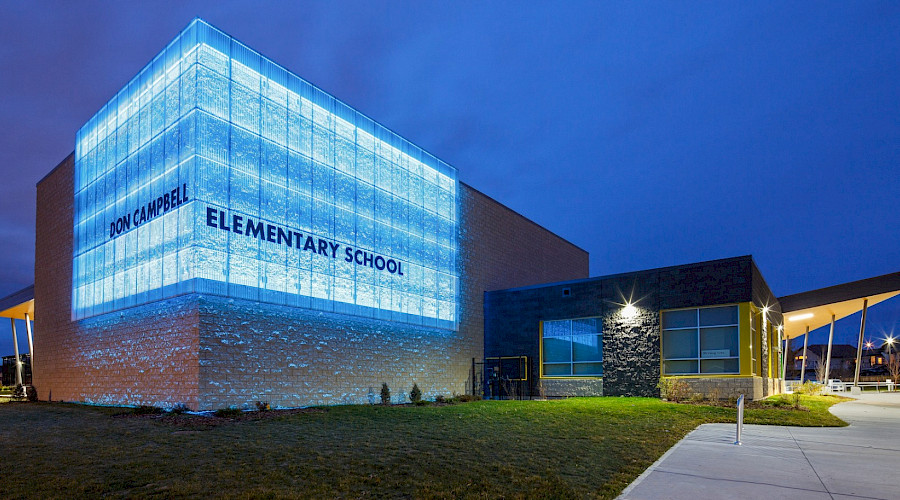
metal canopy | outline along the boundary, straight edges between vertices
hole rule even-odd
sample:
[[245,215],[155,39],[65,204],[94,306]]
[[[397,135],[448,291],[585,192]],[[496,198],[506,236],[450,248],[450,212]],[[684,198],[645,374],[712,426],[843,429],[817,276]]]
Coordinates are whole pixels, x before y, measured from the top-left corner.
[[806,334],[807,328],[811,331],[831,323],[833,314],[836,321],[862,310],[866,299],[869,307],[900,294],[900,272],[880,276],[786,296],[778,299],[781,305],[784,318],[784,333],[787,338],[793,338]]
[[26,313],[29,319],[34,320],[34,286],[32,285],[0,299],[0,317],[4,317],[23,320],[26,319]]

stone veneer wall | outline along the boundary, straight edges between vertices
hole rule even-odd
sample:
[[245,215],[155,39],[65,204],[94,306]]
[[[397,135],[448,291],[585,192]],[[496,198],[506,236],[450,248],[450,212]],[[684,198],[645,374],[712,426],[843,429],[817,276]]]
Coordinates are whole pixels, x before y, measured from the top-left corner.
[[[592,395],[659,397],[657,385],[660,375],[660,310],[751,301],[751,260],[749,256],[700,263],[535,287],[498,291],[487,294],[485,306],[486,313],[485,356],[503,356],[526,355],[539,363],[540,321],[590,317],[602,317],[604,369],[601,391]],[[562,379],[544,378],[547,395],[555,385],[563,392],[577,382],[582,393],[590,387],[587,379]],[[630,319],[620,315],[624,303],[635,300],[637,314]],[[538,394],[532,383],[532,394]]]
[[202,409],[249,405],[258,400],[281,406],[369,402],[379,394],[381,381],[389,383],[396,401],[406,397],[414,381],[418,383],[427,397],[470,391],[472,358],[482,359],[484,346],[483,299],[487,290],[588,276],[587,253],[466,185],[460,184],[459,272],[460,276],[460,320],[457,332],[219,297],[190,294],[76,322],[71,321],[73,163],[71,155],[38,184],[38,204],[36,253],[35,384],[42,399],[169,406],[178,403]]
[[37,197],[35,276],[35,313],[33,382],[40,399],[104,403],[148,404],[166,406],[182,403],[196,408],[198,400],[198,315],[195,298],[185,296],[75,322],[71,321],[73,202],[74,163],[71,155],[37,184]]

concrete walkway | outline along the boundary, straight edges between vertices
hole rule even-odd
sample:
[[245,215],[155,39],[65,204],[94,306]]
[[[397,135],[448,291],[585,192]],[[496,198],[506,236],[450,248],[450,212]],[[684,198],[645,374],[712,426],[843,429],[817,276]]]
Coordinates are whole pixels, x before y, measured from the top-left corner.
[[678,443],[622,492],[620,499],[788,499],[900,499],[900,393],[861,394],[856,401],[838,404],[831,408],[831,412],[852,425],[841,428],[812,428],[756,425],[744,425],[743,446],[734,446],[735,424],[703,424]]

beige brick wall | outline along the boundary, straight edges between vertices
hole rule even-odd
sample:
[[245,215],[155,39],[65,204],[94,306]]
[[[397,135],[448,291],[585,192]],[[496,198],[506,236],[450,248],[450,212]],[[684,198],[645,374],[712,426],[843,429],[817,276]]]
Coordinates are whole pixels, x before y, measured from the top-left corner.
[[74,164],[71,155],[38,183],[37,192],[35,275],[34,385],[41,399],[102,403],[150,404],[164,406],[182,403],[196,408],[198,399],[198,316],[195,298],[187,296],[159,302],[76,322],[71,321],[73,232]]
[[708,397],[714,390],[718,390],[719,399],[735,398],[743,394],[747,400],[757,400],[765,397],[764,388],[765,381],[762,377],[754,376],[752,377],[722,377],[700,378],[679,378],[688,384],[691,394],[700,394]]

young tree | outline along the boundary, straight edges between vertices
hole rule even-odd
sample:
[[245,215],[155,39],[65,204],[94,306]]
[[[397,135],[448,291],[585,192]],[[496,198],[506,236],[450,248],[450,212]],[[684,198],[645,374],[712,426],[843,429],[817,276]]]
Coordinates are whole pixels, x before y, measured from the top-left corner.
[[897,384],[900,380],[900,353],[891,353],[887,360],[887,369],[890,376],[892,383]]
[[390,403],[391,393],[388,385],[384,381],[381,388],[380,395],[381,401],[383,405],[389,405]]

